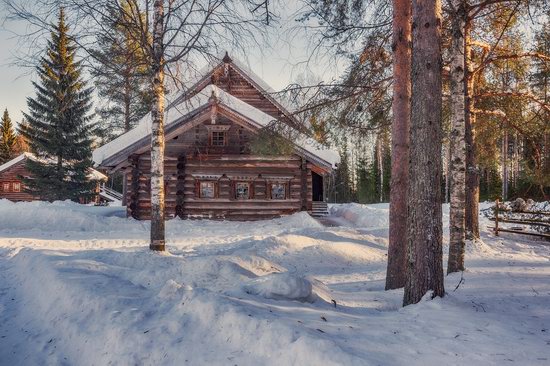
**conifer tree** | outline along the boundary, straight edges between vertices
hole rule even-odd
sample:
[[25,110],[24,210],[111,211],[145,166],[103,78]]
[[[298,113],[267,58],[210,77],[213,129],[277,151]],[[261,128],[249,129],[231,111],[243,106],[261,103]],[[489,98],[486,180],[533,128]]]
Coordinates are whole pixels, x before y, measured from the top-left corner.
[[0,165],[12,159],[16,153],[17,137],[7,109],[6,108],[1,119],[0,128]]
[[139,42],[142,32],[140,28],[135,29],[124,25],[131,24],[131,19],[139,16],[132,14],[137,11],[127,3],[123,2],[120,9],[115,7],[107,10],[109,14],[104,17],[105,27],[112,30],[109,34],[100,34],[97,39],[98,45],[91,53],[97,63],[92,71],[98,95],[102,102],[101,106],[96,110],[101,119],[101,128],[105,139],[110,140],[134,127],[141,118],[150,110],[151,98],[149,91],[150,83],[150,74],[149,61]]
[[88,171],[92,164],[92,131],[96,128],[92,123],[90,114],[92,89],[87,87],[82,77],[82,68],[79,62],[75,61],[76,51],[75,43],[68,32],[63,9],[60,9],[58,25],[52,26],[51,39],[48,43],[46,54],[42,59],[38,68],[39,82],[33,82],[37,97],[28,99],[29,114],[24,114],[27,122],[19,131],[27,139],[31,151],[38,159],[27,159],[27,168],[33,177],[24,181],[28,190],[33,194],[50,201],[67,199],[76,200],[91,193],[92,184],[88,180]]

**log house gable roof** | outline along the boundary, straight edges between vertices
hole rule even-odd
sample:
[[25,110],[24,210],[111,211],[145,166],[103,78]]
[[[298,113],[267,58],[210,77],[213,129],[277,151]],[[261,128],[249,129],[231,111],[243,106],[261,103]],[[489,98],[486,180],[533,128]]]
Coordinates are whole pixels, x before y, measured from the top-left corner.
[[284,105],[284,103],[275,97],[276,92],[261,78],[251,70],[242,62],[237,59],[231,58],[226,51],[224,57],[215,62],[209,64],[203,70],[199,71],[198,75],[195,79],[190,81],[190,87],[186,88],[168,107],[175,106],[197,93],[203,90],[206,86],[214,83],[213,79],[215,79],[218,73],[223,73],[226,68],[230,68],[243,78],[258,92],[276,108],[279,112],[279,116],[285,116],[295,127],[299,126],[299,122],[295,118],[290,111],[290,107]]
[[[275,118],[222,90],[214,85],[210,84],[203,88],[199,93],[167,110],[165,118],[165,133],[167,138],[176,131],[179,133],[193,126],[192,120],[196,122],[198,117],[204,114],[209,114],[213,105],[227,113],[237,116],[254,129],[260,129],[267,126],[275,120]],[[94,162],[99,166],[113,168],[127,160],[129,156],[141,150],[146,149],[150,142],[151,126],[151,117],[147,114],[135,128],[94,151],[93,156]],[[339,162],[339,156],[337,152],[320,147],[314,140],[298,133],[297,138],[293,141],[297,152],[313,162],[330,170]]]
[[[23,152],[23,153],[9,161],[0,166],[0,174],[5,171],[20,163],[24,163],[28,159],[35,160],[35,161],[39,159],[33,154],[28,152]],[[108,177],[96,170],[90,167],[88,177],[90,180],[99,181],[107,180]]]

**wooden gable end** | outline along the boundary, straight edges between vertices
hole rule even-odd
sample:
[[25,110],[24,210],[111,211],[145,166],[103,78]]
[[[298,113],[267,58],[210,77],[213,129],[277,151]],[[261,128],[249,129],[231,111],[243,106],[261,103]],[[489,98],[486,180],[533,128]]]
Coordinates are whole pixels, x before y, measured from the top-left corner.
[[250,82],[235,69],[232,64],[223,63],[214,69],[208,82],[201,86],[201,88],[209,84],[215,85],[221,89],[250,105],[275,118],[283,117],[284,113],[279,106],[276,105],[268,98],[255,86]]
[[7,199],[13,201],[31,201],[36,198],[25,191],[23,183],[20,178],[20,176],[27,177],[29,173],[26,168],[26,159],[22,159],[22,160],[8,168],[0,172],[0,199]]
[[166,156],[177,157],[184,155],[189,156],[220,155],[233,155],[250,154],[250,148],[249,144],[254,134],[253,131],[223,115],[219,114],[216,118],[216,124],[211,124],[210,118],[203,119],[198,123],[193,123],[170,135],[166,142]]

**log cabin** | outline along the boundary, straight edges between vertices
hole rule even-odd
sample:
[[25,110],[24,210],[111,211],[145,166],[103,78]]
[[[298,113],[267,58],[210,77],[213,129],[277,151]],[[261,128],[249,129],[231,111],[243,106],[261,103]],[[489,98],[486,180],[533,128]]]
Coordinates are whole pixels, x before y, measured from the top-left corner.
[[[298,122],[274,95],[273,91],[254,73],[227,55],[198,76],[194,82],[168,105],[165,115],[165,153],[164,168],[165,190],[165,217],[202,218],[237,220],[259,220],[287,215],[298,211],[319,212],[327,211],[324,196],[324,181],[339,161],[338,153],[321,146],[304,134]],[[150,219],[150,167],[151,117],[147,114],[135,128],[93,152],[96,167],[109,173],[120,172],[125,176],[127,216],[142,220]],[[274,122],[280,123],[296,133],[284,134],[290,147],[285,153],[258,154],[251,147],[252,141],[259,136],[262,130],[269,129]]]
[[[23,201],[32,201],[41,200],[39,196],[34,196],[25,189],[21,178],[32,178],[31,174],[26,168],[26,163],[27,159],[36,159],[35,155],[25,152],[20,155],[0,166],[0,199],[7,199],[14,202]],[[81,203],[89,203],[94,202],[99,203],[100,198],[99,196],[101,185],[109,178],[95,169],[90,169],[88,177],[91,180],[96,182],[94,194],[92,198],[81,199]]]

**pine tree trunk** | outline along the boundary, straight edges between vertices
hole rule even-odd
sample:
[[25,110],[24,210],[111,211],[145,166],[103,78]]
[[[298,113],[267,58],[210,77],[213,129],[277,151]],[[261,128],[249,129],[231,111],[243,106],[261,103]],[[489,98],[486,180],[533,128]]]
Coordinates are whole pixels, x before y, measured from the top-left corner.
[[464,29],[467,15],[464,0],[453,0],[453,11],[451,15],[452,28],[451,51],[451,133],[450,137],[451,155],[450,172],[451,180],[450,203],[450,217],[449,222],[450,232],[448,266],[447,274],[464,270],[465,234],[465,207],[466,173],[465,117],[465,62],[464,53],[465,49],[464,38]]
[[442,161],[441,153],[442,141],[442,71],[441,36],[441,4],[439,0],[413,0],[412,5],[413,28],[412,33],[412,66],[411,79],[412,83],[409,161],[412,168],[409,173],[407,232],[407,273],[403,304],[407,305],[419,302],[428,291],[433,291],[432,296],[444,296],[444,286],[442,256],[442,200],[441,183]]
[[162,251],[165,250],[165,208],[164,185],[164,150],[165,146],[164,135],[164,79],[163,48],[164,0],[155,0],[154,5],[153,34],[153,46],[152,69],[153,74],[152,87],[154,95],[152,109],[151,113],[152,117],[151,150],[151,236],[150,249]]
[[385,290],[400,288],[405,285],[406,251],[407,188],[408,182],[408,160],[411,83],[410,76],[411,64],[411,2],[407,0],[393,0],[393,49],[394,53],[393,68],[393,94],[392,109],[393,113],[392,132],[392,146],[390,192],[389,237],[388,260]]

